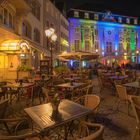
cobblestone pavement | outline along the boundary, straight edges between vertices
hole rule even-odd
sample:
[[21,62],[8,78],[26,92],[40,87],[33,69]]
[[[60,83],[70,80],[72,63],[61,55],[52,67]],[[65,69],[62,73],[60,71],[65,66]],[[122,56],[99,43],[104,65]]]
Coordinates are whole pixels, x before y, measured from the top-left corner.
[[135,130],[136,122],[131,106],[129,110],[129,116],[128,114],[128,110],[125,103],[123,102],[120,103],[118,110],[117,109],[117,102],[118,98],[116,92],[112,93],[112,91],[108,89],[104,89],[104,91],[102,91],[99,95],[99,90],[97,85],[97,79],[95,79],[94,82],[94,92],[98,94],[101,98],[101,102],[99,110],[99,114],[97,116],[97,121],[101,123],[105,126],[104,136],[104,140],[132,140],[132,137]]

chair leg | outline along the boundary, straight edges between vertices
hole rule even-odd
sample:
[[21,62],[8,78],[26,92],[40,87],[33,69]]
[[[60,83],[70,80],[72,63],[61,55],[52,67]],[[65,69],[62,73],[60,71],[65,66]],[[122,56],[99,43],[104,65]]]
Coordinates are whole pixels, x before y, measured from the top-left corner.
[[135,132],[134,133],[132,137],[132,140],[140,140],[140,129],[136,126]]

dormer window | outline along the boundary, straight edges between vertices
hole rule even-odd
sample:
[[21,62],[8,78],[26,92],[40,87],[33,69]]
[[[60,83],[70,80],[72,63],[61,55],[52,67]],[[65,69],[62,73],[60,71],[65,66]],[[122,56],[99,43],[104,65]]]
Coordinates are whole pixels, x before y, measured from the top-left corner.
[[89,18],[89,13],[85,13],[85,18],[89,19],[87,18]]
[[128,18],[126,18],[126,23],[130,24],[130,19]]
[[120,23],[122,23],[122,18],[120,16],[118,19],[119,24]]
[[99,19],[99,15],[98,14],[94,14],[94,19],[97,20]]
[[79,12],[78,11],[74,11],[74,17],[79,17]]
[[134,24],[138,24],[138,20],[136,19],[134,19]]

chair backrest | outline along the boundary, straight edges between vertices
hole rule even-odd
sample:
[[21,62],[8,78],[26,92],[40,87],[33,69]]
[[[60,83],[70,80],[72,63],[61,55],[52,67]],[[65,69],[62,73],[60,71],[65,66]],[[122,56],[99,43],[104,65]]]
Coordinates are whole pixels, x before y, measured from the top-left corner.
[[43,87],[42,88],[42,92],[43,94],[46,98],[46,102],[50,102],[50,98],[48,94],[49,90]]
[[8,104],[8,100],[3,100],[5,101],[0,102],[0,119],[3,119],[5,116],[7,110]]
[[126,87],[125,87],[121,85],[116,85],[117,93],[120,99],[124,100],[128,100],[128,97]]
[[138,96],[131,96],[131,100],[132,108],[136,118],[137,123],[139,124],[140,122],[140,97]]
[[100,97],[96,95],[85,95],[85,99],[84,103],[87,108],[94,110],[96,110],[100,103]]
[[93,84],[91,85],[89,85],[87,89],[87,94],[92,94],[93,92]]
[[[103,140],[103,138],[104,126],[100,124],[94,123],[82,122],[82,125],[81,123],[80,128],[78,132],[78,137],[80,137],[75,139],[77,140]],[[90,129],[88,128],[93,128],[95,131],[90,132]]]

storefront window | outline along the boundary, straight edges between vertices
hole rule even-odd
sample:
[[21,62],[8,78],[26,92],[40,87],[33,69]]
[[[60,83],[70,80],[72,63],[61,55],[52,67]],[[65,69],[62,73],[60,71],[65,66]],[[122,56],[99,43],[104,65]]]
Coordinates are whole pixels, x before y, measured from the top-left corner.
[[79,51],[80,44],[80,40],[75,40],[75,52],[78,51]]

